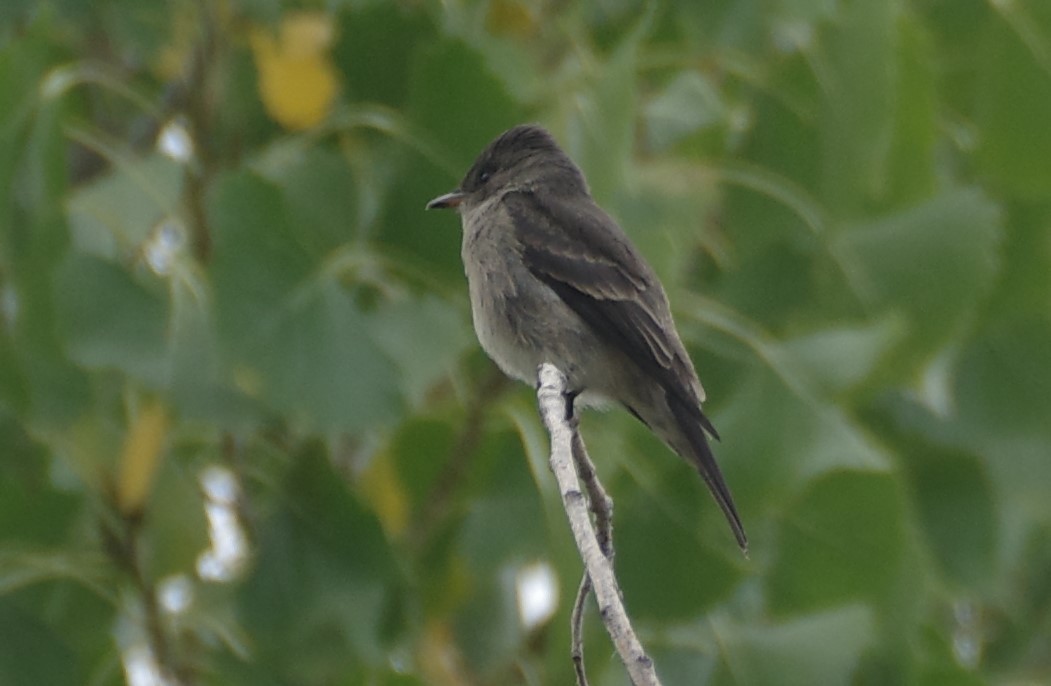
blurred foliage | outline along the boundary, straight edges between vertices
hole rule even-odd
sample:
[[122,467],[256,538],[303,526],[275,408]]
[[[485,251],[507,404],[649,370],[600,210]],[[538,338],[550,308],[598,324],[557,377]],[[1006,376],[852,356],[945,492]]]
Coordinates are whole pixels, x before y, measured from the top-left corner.
[[[592,2],[337,0],[324,3],[17,0],[0,8],[0,541],[0,684],[141,684],[157,664],[172,684],[570,684],[567,617],[581,568],[553,487],[531,390],[506,383],[473,344],[454,215],[423,212],[425,201],[453,187],[476,153],[497,133],[521,121],[543,121],[585,169],[598,200],[618,217],[661,274],[711,400],[707,407],[725,439],[716,448],[751,535],[751,558],[742,558],[699,479],[623,411],[585,415],[582,429],[616,502],[617,564],[629,608],[666,684],[1034,684],[1051,682],[1051,8],[1045,0],[688,0]],[[524,627],[515,596],[522,569],[539,561],[551,566],[561,595],[555,616]],[[587,658],[594,684],[626,683],[596,616],[589,617]]]

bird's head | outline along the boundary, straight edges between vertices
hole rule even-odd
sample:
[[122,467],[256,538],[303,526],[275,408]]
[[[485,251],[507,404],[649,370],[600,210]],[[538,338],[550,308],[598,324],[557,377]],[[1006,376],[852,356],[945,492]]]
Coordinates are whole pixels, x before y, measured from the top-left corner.
[[549,132],[537,125],[528,124],[516,126],[502,134],[489,144],[478,157],[465,176],[457,189],[434,199],[427,204],[427,208],[458,208],[462,210],[479,205],[489,198],[511,190],[530,189],[542,183],[549,192],[568,193],[587,193],[586,183],[580,170],[559,147]]

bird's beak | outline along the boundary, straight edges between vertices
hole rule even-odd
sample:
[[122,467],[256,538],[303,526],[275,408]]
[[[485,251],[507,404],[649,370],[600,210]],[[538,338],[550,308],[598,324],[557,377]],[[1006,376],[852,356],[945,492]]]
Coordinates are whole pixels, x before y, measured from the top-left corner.
[[462,203],[466,195],[465,193],[459,190],[455,190],[435,198],[426,204],[426,209],[433,209],[456,208]]

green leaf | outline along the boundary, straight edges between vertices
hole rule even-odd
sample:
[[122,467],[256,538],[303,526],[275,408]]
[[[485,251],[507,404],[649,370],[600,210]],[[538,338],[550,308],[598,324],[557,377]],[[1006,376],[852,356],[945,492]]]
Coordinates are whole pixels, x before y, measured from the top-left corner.
[[394,107],[403,106],[408,94],[411,69],[417,49],[426,49],[427,42],[433,35],[433,27],[428,16],[417,7],[387,3],[373,3],[341,14],[341,38],[335,46],[334,55],[341,72],[345,75],[348,94],[353,101],[382,103]]
[[469,511],[465,513],[459,529],[458,550],[473,570],[480,574],[489,574],[510,564],[525,561],[544,555],[548,544],[545,529],[537,525],[543,518],[541,501],[527,463],[517,434],[506,431],[495,434],[480,450],[472,477],[475,486]]
[[[643,489],[634,483],[616,498],[615,544],[617,552],[616,565],[622,589],[632,616],[644,621],[669,621],[684,620],[701,615],[719,601],[725,599],[742,578],[741,558],[721,515],[695,471],[653,440],[649,454],[636,456],[638,460],[649,459],[655,463],[646,466],[662,471],[662,480]],[[697,524],[703,512],[706,516],[703,532]],[[708,536],[719,536],[717,540],[707,541]]]
[[819,128],[822,132],[822,187],[825,200],[838,216],[852,216],[868,201],[881,195],[884,191],[894,117],[894,104],[899,96],[897,64],[895,58],[898,40],[895,21],[898,2],[871,2],[855,0],[840,3],[836,26],[823,38],[820,71],[823,101]]
[[644,109],[648,147],[655,152],[659,152],[702,129],[723,124],[727,114],[727,109],[718,90],[705,76],[695,71],[684,71],[677,75],[660,94],[649,102]]
[[599,202],[613,203],[619,198],[623,187],[632,180],[630,169],[634,144],[635,122],[634,114],[637,108],[636,75],[639,58],[639,45],[644,37],[653,13],[652,5],[646,15],[621,43],[605,62],[595,65],[584,84],[584,88],[573,98],[566,101],[573,105],[565,114],[567,120],[563,145],[586,174],[591,191]]
[[751,519],[751,508],[763,503],[781,503],[793,497],[813,479],[845,469],[883,471],[887,469],[886,455],[839,408],[814,396],[804,379],[792,374],[793,367],[783,365],[775,358],[774,369],[755,368],[739,377],[737,391],[711,416],[722,437],[717,449],[723,469],[746,520]]
[[996,509],[990,482],[982,464],[972,456],[951,451],[926,450],[922,455],[914,448],[911,468],[926,540],[950,578],[968,587],[982,588],[994,577],[998,526]]
[[376,340],[399,367],[403,395],[415,406],[422,404],[426,394],[436,383],[454,374],[464,353],[476,345],[470,324],[460,308],[431,296],[387,304],[377,312],[374,323]]
[[264,534],[259,543],[260,559],[241,589],[241,616],[255,643],[254,659],[282,675],[313,674],[319,683],[346,677],[348,666],[363,665],[374,668],[385,664],[390,641],[404,628],[400,601],[402,580],[395,558],[374,515],[359,502],[316,445],[295,456],[295,465],[285,485],[289,498],[285,506],[262,521]]
[[850,684],[866,650],[875,642],[874,619],[870,610],[862,605],[845,605],[825,612],[797,616],[772,625],[737,625],[725,620],[718,621],[715,626],[719,644],[723,651],[723,661],[711,684],[748,684],[752,686],[809,686],[817,684]]
[[180,200],[184,170],[178,163],[158,153],[139,159],[128,159],[117,156],[115,169],[92,183],[80,187],[72,195],[68,204],[68,219],[74,244],[83,252],[110,259],[123,257],[140,246],[160,220],[174,214]]
[[802,373],[826,393],[839,393],[856,386],[877,371],[878,365],[889,350],[900,341],[904,332],[902,322],[893,316],[888,316],[867,325],[845,326],[824,329],[791,339],[782,344],[786,353],[800,365]]
[[[519,436],[510,430],[496,432],[478,449],[471,470],[469,498],[457,506],[464,509],[461,521],[455,531],[454,555],[449,562],[467,585],[453,599],[457,600],[454,621],[457,642],[473,670],[491,674],[505,667],[518,655],[526,638],[516,606],[515,573],[522,564],[552,558],[551,527],[559,534],[568,532],[563,513],[560,521],[545,522],[543,504],[524,455]],[[430,588],[430,603],[449,602],[447,584]],[[567,586],[575,584],[575,580],[563,580],[560,584],[563,598],[568,593]]]
[[45,474],[38,474],[30,478],[18,471],[42,468],[44,457],[35,451],[26,455],[25,437],[13,436],[9,424],[5,420],[1,435],[7,448],[5,471],[0,471],[0,540],[9,546],[17,542],[33,546],[62,545],[78,510],[78,500],[73,494],[61,492],[48,487]]
[[408,101],[405,110],[413,128],[429,147],[439,151],[441,166],[416,147],[393,147],[384,151],[383,157],[394,157],[397,172],[391,175],[383,203],[383,220],[377,237],[383,244],[441,274],[462,280],[462,268],[459,257],[460,237],[458,218],[451,212],[424,212],[424,206],[429,200],[450,190],[458,184],[478,154],[498,134],[520,122],[521,112],[506,88],[487,67],[483,55],[459,40],[445,39],[415,49],[409,84]]
[[954,364],[953,393],[961,423],[971,423],[975,434],[981,434],[991,443],[1001,439],[1008,440],[1025,435],[1048,437],[1051,432],[1047,420],[1051,415],[1051,320],[1025,319],[1012,322],[1001,322],[969,341]]
[[1051,137],[1039,134],[1051,117],[1051,57],[1047,51],[1051,35],[1051,14],[1046,3],[1034,0],[1015,2],[992,6],[1001,13],[985,23],[986,36],[981,46],[975,97],[975,116],[979,131],[976,160],[984,172],[1009,193],[1028,198],[1045,198],[1051,183],[1051,167],[1046,163],[1051,157]]
[[212,188],[208,200],[209,219],[214,235],[214,254],[212,272],[216,290],[216,302],[220,331],[224,339],[239,347],[242,338],[251,338],[249,332],[271,314],[275,306],[310,275],[316,256],[310,255],[300,238],[289,224],[279,189],[246,171],[221,176]]
[[168,355],[171,372],[169,385],[172,402],[185,419],[202,419],[224,422],[244,414],[245,400],[236,395],[219,354],[215,310],[210,287],[200,271],[194,269],[169,280],[171,311],[168,326]]
[[974,445],[961,435],[953,419],[939,417],[913,399],[906,397],[893,397],[877,406],[880,411],[874,429],[884,440],[897,448],[910,481],[910,493],[918,513],[918,521],[927,544],[940,566],[940,570],[952,583],[966,588],[986,589],[996,577],[1001,523],[995,490],[987,466],[974,451]]
[[144,536],[150,572],[155,579],[194,570],[197,557],[209,547],[208,530],[203,493],[195,471],[189,471],[172,456],[162,462],[149,501],[149,510],[150,525]]
[[[615,217],[665,284],[669,286],[682,274],[694,267],[698,249],[708,248],[716,241],[703,228],[703,217],[717,205],[719,192],[713,177],[692,165],[673,162],[663,164],[654,162],[637,166],[633,189],[617,196]],[[671,296],[674,305],[676,298]]]
[[910,367],[925,359],[973,316],[975,305],[988,295],[998,269],[1002,222],[1000,208],[978,189],[960,189],[945,192],[920,205],[866,224],[850,227],[837,236],[832,248],[846,265],[848,279],[871,307],[903,312],[910,318],[909,345],[899,351],[900,361]]
[[456,458],[451,453],[456,446],[457,431],[463,429],[443,419],[421,416],[413,416],[400,423],[389,441],[387,449],[396,466],[399,482],[417,510],[421,511],[427,503],[425,499],[444,468],[443,457]]
[[897,205],[916,202],[934,193],[937,180],[938,108],[935,62],[935,53],[923,27],[912,17],[906,15],[896,18],[900,39],[897,55],[899,79],[895,106],[893,139],[887,172],[889,191]]
[[1051,513],[1044,484],[1051,483],[1051,463],[1046,456],[1051,433],[1047,419],[1051,414],[1051,321],[1027,319],[1015,322],[1001,322],[966,345],[954,365],[952,396],[956,404],[955,434],[960,442],[979,452],[1002,493],[1010,494],[1002,506],[1046,519]]
[[281,189],[289,222],[297,237],[311,254],[323,254],[360,237],[356,179],[345,157],[331,150],[297,139],[272,145],[257,164],[262,175]]
[[16,605],[4,599],[0,599],[0,643],[5,647],[0,652],[0,682],[10,686],[34,686],[40,684],[59,686],[69,685],[74,686],[85,683],[85,675],[79,671],[77,657],[70,646],[53,630],[33,615],[25,612]]
[[[505,87],[487,67],[484,56],[462,41],[446,39],[434,43],[416,51],[409,82],[408,112],[411,120],[421,129],[428,132],[443,150],[449,151],[456,167],[464,173],[486,144],[499,133],[518,123],[518,108]],[[429,197],[417,200],[413,208],[422,207]]]
[[4,43],[0,52],[0,267],[0,291],[3,302],[3,321],[10,355],[3,396],[37,426],[64,424],[83,410],[87,394],[85,379],[65,355],[58,330],[55,311],[54,272],[68,250],[69,236],[63,214],[69,186],[69,145],[64,131],[71,109],[65,101],[44,97],[43,82],[57,60],[67,59],[68,51],[54,43],[54,29],[48,12],[42,12],[33,25]]
[[901,573],[906,536],[904,503],[900,488],[891,475],[839,470],[814,481],[783,515],[775,559],[765,583],[775,612],[781,614],[818,609],[849,602],[884,602]]
[[216,232],[214,270],[221,339],[250,392],[258,392],[273,406],[320,429],[362,430],[393,418],[398,406],[396,377],[389,359],[373,338],[373,321],[331,275],[322,271],[319,258],[313,256],[286,220],[286,208],[268,185],[246,173],[228,176],[219,184],[210,202],[212,222]]
[[256,370],[265,370],[264,382],[267,393],[275,404],[294,415],[303,412],[323,428],[367,429],[396,416],[399,400],[394,371],[388,357],[370,335],[372,321],[356,308],[346,293],[333,284],[326,284],[306,302],[279,313],[256,328],[263,345],[249,349],[250,359]]
[[[52,202],[66,187],[64,161],[65,148],[61,126],[67,109],[60,103],[42,100],[39,86],[56,61],[65,58],[65,51],[57,49],[49,39],[53,30],[47,18],[42,18],[30,31],[6,39],[0,54],[0,190],[0,217],[13,219],[19,210],[35,218],[59,212],[61,205]],[[19,224],[0,221],[0,253],[8,260],[12,258],[11,251],[18,246]],[[34,243],[40,242],[42,236],[33,235]]]
[[165,298],[147,289],[121,267],[98,258],[74,253],[64,261],[56,276],[56,289],[59,320],[70,357],[78,363],[90,369],[118,369],[154,385],[164,385],[169,375],[166,355],[168,306]]
[[494,678],[505,666],[515,659],[525,638],[516,606],[513,568],[505,567],[493,571],[477,579],[466,605],[458,615],[455,624],[457,643],[462,649],[466,660],[472,671]]

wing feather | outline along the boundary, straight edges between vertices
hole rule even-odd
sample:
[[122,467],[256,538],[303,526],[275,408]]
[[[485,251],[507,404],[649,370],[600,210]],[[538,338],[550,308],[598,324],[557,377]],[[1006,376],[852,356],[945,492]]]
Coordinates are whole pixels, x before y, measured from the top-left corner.
[[[704,393],[673,325],[665,294],[657,279],[615,222],[593,203],[570,205],[557,197],[538,198],[533,192],[519,190],[505,194],[503,201],[511,217],[526,267],[549,287],[601,337],[624,353],[662,386],[672,415],[692,449],[692,460],[726,516],[742,550],[747,550],[747,539],[729,489],[714,458],[704,432],[717,439],[718,433],[699,407]],[[645,424],[645,416],[629,405],[628,409]]]
[[673,330],[666,297],[656,277],[616,223],[594,203],[571,205],[556,196],[539,198],[532,191],[518,190],[504,195],[503,202],[512,219],[526,266],[602,337],[623,352],[657,380],[668,394],[696,413],[696,419],[714,436],[718,435],[699,409],[704,391],[683,382],[696,376],[686,353]]

